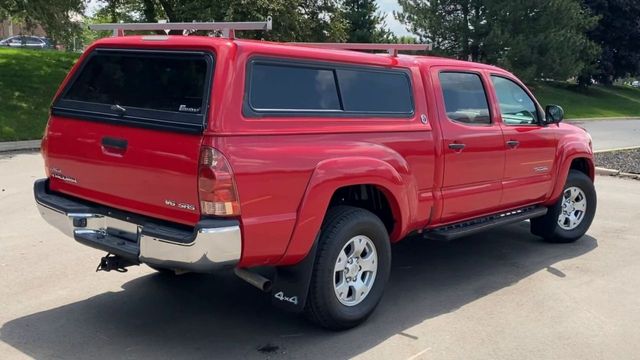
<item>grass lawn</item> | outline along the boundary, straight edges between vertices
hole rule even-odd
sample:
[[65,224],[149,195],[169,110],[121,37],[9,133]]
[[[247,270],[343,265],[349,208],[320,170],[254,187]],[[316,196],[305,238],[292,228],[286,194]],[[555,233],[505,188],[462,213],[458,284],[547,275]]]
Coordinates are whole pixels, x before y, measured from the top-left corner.
[[556,104],[562,106],[565,111],[566,118],[613,117],[640,116],[640,90],[634,88],[622,86],[603,87],[597,86],[593,86],[587,89],[580,89],[576,85],[564,83],[538,83],[530,87],[536,96],[539,102],[544,106],[548,104]]
[[47,120],[50,103],[59,85],[77,58],[77,54],[53,51],[20,49],[0,48],[0,141],[36,139],[41,137]]

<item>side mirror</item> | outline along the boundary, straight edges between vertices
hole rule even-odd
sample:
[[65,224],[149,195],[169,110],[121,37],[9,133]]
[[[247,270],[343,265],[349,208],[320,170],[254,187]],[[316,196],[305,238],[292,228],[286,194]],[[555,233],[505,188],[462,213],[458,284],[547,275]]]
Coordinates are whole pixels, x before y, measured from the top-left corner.
[[549,124],[552,123],[557,123],[561,122],[564,118],[564,112],[563,108],[557,105],[547,105],[545,109],[546,122]]

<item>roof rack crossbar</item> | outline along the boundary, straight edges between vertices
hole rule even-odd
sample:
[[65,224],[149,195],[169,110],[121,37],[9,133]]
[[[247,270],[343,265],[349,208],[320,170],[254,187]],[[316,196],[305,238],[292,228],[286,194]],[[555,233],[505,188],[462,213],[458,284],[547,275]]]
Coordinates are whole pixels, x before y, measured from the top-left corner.
[[267,31],[272,29],[272,19],[270,15],[266,21],[244,22],[177,22],[173,23],[169,22],[165,23],[119,23],[93,24],[89,25],[89,29],[94,30],[113,30],[113,36],[120,36],[124,35],[124,31],[152,31],[175,30],[183,30],[193,31],[197,30],[212,31],[221,31],[225,37],[233,38],[236,30],[263,30]]
[[397,56],[398,51],[430,51],[432,48],[431,44],[403,44],[381,43],[324,43],[302,42],[292,42],[288,44],[302,46],[346,50],[369,50],[376,51],[374,50],[387,51],[392,56]]

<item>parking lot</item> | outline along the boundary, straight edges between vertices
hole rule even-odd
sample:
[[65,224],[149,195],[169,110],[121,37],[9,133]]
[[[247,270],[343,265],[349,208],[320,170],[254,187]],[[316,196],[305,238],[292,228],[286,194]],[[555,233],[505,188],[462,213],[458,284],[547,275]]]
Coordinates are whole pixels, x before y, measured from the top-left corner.
[[521,223],[450,243],[434,243],[418,239],[407,240],[394,247],[391,280],[382,302],[370,320],[359,328],[339,333],[318,329],[298,316],[277,311],[270,306],[268,297],[230,274],[163,276],[144,266],[130,268],[129,273],[94,272],[102,254],[63,236],[40,219],[32,200],[31,182],[45,175],[39,154],[0,155],[0,357],[4,359],[25,358],[179,358],[338,359],[355,357],[378,359],[572,359],[636,359],[640,353],[640,237],[637,229],[640,212],[640,181],[598,176],[596,183],[599,199],[598,213],[589,234],[575,244],[552,245],[544,243],[528,233],[528,223]]

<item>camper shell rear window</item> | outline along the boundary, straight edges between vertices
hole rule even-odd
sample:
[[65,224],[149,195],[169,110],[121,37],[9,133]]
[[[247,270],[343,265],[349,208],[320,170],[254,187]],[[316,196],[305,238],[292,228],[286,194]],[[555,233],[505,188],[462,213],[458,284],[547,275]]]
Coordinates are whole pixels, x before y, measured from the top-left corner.
[[89,120],[102,121],[156,128],[160,128],[193,132],[200,132],[204,129],[213,72],[214,59],[211,54],[202,52],[96,49],[88,56],[54,104],[52,110],[54,114]]

